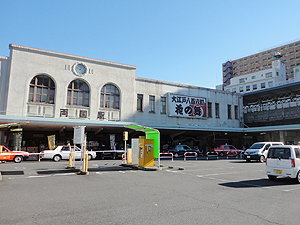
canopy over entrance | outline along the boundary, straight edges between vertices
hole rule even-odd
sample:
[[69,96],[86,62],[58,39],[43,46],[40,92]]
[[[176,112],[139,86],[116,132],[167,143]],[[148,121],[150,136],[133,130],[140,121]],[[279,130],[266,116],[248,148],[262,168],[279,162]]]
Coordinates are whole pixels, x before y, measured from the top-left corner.
[[159,158],[160,146],[160,134],[159,130],[152,128],[147,127],[140,125],[135,124],[131,124],[129,125],[125,125],[124,127],[132,129],[136,131],[140,131],[145,133],[146,135],[146,139],[153,139],[154,141],[154,147],[153,145],[154,153],[154,158]]

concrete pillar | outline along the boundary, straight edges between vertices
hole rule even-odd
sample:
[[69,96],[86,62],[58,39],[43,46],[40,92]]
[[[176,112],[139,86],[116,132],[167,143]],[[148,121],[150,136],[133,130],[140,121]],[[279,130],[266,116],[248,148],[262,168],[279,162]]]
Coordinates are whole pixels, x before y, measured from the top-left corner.
[[284,131],[279,131],[280,141],[281,142],[285,143],[284,142]]

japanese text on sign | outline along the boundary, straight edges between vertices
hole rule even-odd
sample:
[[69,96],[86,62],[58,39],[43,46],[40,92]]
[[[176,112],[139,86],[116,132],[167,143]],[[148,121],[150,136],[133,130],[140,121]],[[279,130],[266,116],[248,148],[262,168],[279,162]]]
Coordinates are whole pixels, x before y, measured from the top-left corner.
[[181,117],[198,118],[206,118],[206,100],[207,99],[198,97],[190,96],[186,96],[174,94],[169,93],[169,100],[168,98],[169,104],[169,116]]

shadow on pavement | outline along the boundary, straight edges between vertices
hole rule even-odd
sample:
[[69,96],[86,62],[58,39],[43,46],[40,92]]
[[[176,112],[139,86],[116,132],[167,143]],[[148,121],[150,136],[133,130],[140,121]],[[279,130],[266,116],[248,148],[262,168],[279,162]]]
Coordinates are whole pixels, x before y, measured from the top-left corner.
[[295,184],[293,180],[288,178],[277,178],[276,180],[272,181],[266,178],[266,179],[248,180],[234,182],[222,183],[218,185],[234,188],[245,188],[262,187],[267,187],[278,186],[291,185]]
[[[88,171],[91,172],[111,171],[124,171],[133,170],[133,168],[116,165],[117,166],[103,166],[95,168],[88,168]],[[60,170],[41,170],[37,171],[37,174],[42,175],[51,174],[55,174],[72,173],[76,173],[80,171],[80,169],[62,169]],[[13,170],[12,172],[14,172]]]
[[90,172],[108,171],[126,171],[135,169],[130,167],[116,166],[109,166],[105,167],[91,168],[88,169],[89,173]]
[[24,175],[24,171],[0,171],[2,175]]

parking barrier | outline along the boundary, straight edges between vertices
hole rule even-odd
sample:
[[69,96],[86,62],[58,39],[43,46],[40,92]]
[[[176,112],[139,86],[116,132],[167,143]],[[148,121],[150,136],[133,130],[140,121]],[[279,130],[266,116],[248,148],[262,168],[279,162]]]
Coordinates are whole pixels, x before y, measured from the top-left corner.
[[[167,153],[161,153],[160,152],[160,158],[171,158],[173,162],[173,153],[169,152]],[[163,156],[161,156],[161,155],[165,155]]]
[[125,163],[126,162],[125,158],[125,154],[122,154],[122,163]]
[[[195,152],[185,152],[184,155],[184,161],[186,161],[186,158],[189,157],[196,157],[196,161],[197,159],[198,154]],[[193,155],[186,155],[188,154],[195,154]]]

